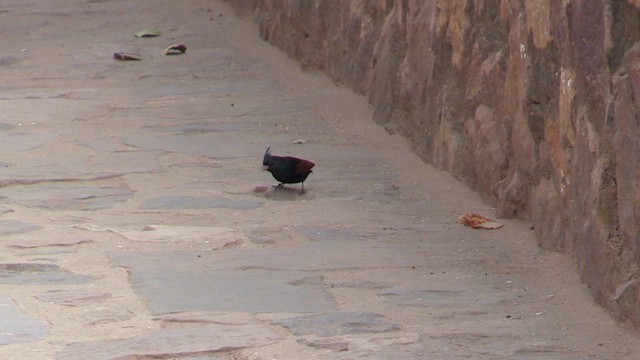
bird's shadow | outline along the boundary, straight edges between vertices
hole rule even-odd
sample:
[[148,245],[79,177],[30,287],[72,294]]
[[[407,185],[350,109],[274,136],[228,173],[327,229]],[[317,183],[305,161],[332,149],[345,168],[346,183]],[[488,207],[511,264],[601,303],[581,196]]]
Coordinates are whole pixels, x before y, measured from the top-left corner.
[[254,190],[254,194],[257,196],[273,200],[282,201],[294,201],[309,200],[315,197],[309,194],[308,190],[306,188],[304,193],[301,192],[299,187],[279,186],[257,186]]

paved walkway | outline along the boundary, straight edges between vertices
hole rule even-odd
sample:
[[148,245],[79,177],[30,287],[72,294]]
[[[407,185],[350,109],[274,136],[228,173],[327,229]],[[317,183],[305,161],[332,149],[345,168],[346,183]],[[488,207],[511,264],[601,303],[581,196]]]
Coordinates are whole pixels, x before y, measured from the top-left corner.
[[[0,359],[190,359],[194,360],[349,359],[501,359],[519,360],[638,359],[640,341],[630,332],[620,328],[592,302],[569,260],[561,255],[539,251],[527,224],[509,221],[498,231],[477,231],[457,224],[457,217],[465,212],[493,213],[471,192],[451,177],[420,162],[399,136],[390,136],[370,120],[370,110],[362,99],[317,74],[301,73],[297,65],[258,39],[250,24],[237,20],[227,7],[215,1],[52,0],[8,0],[0,3],[0,206]],[[298,185],[274,190],[275,180],[261,169],[262,153],[270,145],[275,153],[308,158],[317,164],[301,196]],[[176,42],[187,46],[186,54],[164,57],[161,50]],[[154,26],[163,33],[157,38],[135,38],[134,33]],[[114,61],[114,52],[135,53],[142,61]]]

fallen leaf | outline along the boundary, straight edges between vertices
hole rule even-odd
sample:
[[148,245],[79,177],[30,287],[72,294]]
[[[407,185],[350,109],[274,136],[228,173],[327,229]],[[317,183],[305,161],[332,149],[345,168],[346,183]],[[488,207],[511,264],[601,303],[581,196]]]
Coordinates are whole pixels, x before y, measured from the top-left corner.
[[491,230],[501,228],[503,224],[495,222],[491,219],[481,215],[474,213],[470,213],[462,215],[457,219],[459,223],[464,225],[469,226],[474,229],[486,229]]
[[144,37],[156,37],[161,35],[161,33],[158,29],[154,28],[148,28],[150,29],[145,29],[138,32],[133,36],[141,38]]
[[308,140],[304,139],[296,139],[298,140],[293,140],[292,143],[295,144],[304,144],[308,142]]
[[113,54],[114,59],[122,61],[140,61],[141,59],[139,56],[134,54],[121,52],[117,52]]
[[185,53],[187,49],[185,45],[181,44],[173,44],[163,50],[162,54],[165,55],[174,55],[183,54]]

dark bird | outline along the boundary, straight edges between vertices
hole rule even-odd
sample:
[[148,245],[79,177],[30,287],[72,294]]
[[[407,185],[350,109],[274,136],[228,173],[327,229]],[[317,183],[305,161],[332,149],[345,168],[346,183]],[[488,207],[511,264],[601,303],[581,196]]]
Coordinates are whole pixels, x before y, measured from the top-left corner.
[[263,163],[263,169],[269,171],[278,182],[282,183],[277,186],[281,187],[285,184],[302,183],[302,188],[299,194],[304,194],[304,182],[312,171],[311,169],[316,165],[312,162],[307,160],[289,156],[279,156],[271,155],[271,148],[269,147],[264,154]]

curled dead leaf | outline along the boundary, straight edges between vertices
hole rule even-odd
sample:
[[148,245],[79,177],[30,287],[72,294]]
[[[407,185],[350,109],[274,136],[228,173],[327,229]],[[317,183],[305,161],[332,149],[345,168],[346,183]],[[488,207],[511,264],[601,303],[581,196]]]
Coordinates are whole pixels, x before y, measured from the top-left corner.
[[181,44],[173,44],[163,50],[162,54],[165,55],[174,55],[183,54],[185,53],[187,49],[185,45]]
[[470,213],[462,215],[458,218],[458,222],[466,226],[469,226],[474,229],[486,229],[491,230],[501,228],[503,224],[496,222],[491,219],[476,213]]
[[122,61],[139,61],[142,59],[139,56],[134,54],[122,52],[117,52],[113,54],[114,59]]
[[135,37],[143,38],[144,37],[156,37],[161,35],[161,33],[158,29],[154,28],[148,28],[150,29],[145,29],[138,32],[139,33],[134,34]]

